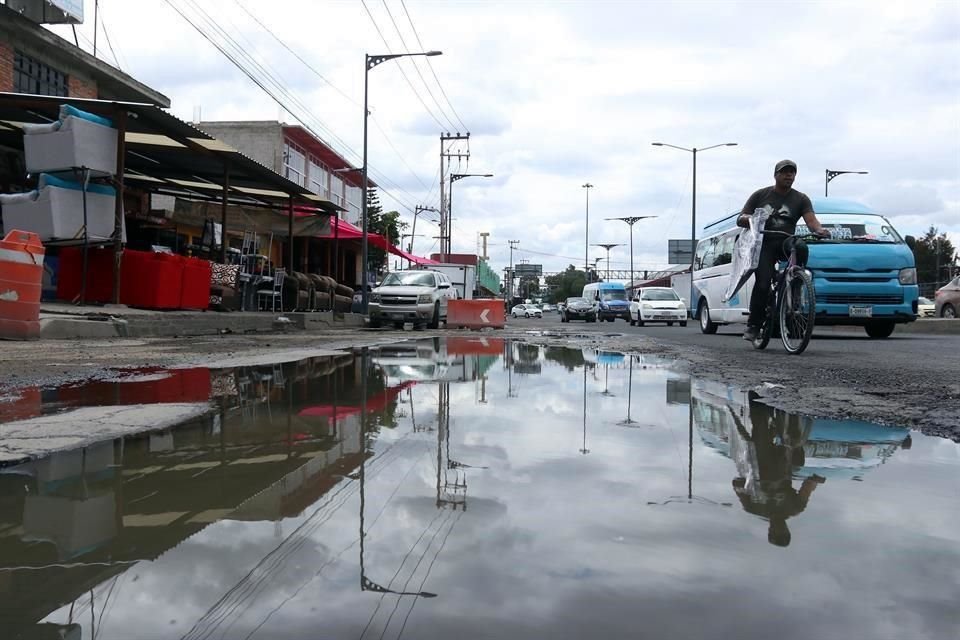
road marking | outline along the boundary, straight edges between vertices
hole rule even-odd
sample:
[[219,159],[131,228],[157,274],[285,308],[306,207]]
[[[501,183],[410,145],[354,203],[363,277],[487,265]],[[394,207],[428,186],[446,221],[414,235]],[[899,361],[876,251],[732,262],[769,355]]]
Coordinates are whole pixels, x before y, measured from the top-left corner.
[[481,320],[485,323],[489,323],[488,315],[490,310],[488,309],[483,309],[479,316]]

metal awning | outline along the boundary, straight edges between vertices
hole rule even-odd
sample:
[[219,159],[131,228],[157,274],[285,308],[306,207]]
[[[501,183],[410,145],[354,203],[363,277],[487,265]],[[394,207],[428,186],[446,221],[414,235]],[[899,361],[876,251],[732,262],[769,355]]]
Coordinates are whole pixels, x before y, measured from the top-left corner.
[[226,203],[286,210],[291,199],[297,204],[316,208],[319,214],[333,215],[345,209],[293,182],[229,146],[156,106],[150,104],[9,93],[0,92],[0,144],[16,148],[22,146],[22,123],[42,124],[58,120],[60,105],[67,104],[116,121],[123,120],[125,150],[124,177],[143,190],[190,199],[222,201],[226,185]]

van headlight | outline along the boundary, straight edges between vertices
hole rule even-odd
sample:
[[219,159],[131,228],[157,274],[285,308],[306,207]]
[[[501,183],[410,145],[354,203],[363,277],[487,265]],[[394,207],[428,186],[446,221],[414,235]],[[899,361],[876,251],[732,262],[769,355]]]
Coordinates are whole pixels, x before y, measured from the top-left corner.
[[900,284],[906,285],[910,285],[917,284],[917,272],[915,268],[905,268],[900,270],[899,275],[899,280]]
[[420,294],[418,298],[418,303],[423,304],[428,304],[432,302],[432,294]]
[[368,301],[370,302],[379,303],[381,300],[381,295],[378,293],[370,292]]

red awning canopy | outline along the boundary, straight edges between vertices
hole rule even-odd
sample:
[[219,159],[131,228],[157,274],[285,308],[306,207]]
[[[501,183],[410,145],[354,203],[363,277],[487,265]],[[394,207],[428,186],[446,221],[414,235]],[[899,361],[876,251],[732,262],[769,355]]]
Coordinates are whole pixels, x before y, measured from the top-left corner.
[[[440,263],[430,259],[413,255],[389,243],[385,237],[380,234],[368,232],[367,236],[369,244],[401,257],[418,265],[431,265]],[[341,239],[346,239],[350,240],[362,238],[362,230],[340,218],[331,218],[331,230],[329,234],[316,235],[317,238],[330,239],[334,238],[335,234]]]

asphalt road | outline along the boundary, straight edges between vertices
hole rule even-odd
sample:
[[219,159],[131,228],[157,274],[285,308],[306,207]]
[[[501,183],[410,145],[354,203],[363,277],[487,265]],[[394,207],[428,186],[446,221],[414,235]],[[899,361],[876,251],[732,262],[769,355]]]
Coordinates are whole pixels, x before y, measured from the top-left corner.
[[634,328],[624,321],[588,323],[561,323],[558,314],[549,313],[542,319],[508,318],[507,329],[582,336],[609,349],[640,350],[643,342],[655,344],[693,374],[726,381],[737,386],[758,388],[771,403],[786,409],[830,417],[851,418],[918,427],[926,432],[960,439],[960,335],[895,332],[889,339],[871,339],[859,328],[818,327],[807,350],[799,356],[788,356],[778,341],[773,340],[762,352],[741,339],[743,325],[722,326],[716,335],[702,335],[698,323],[690,321],[687,327],[655,325]]

